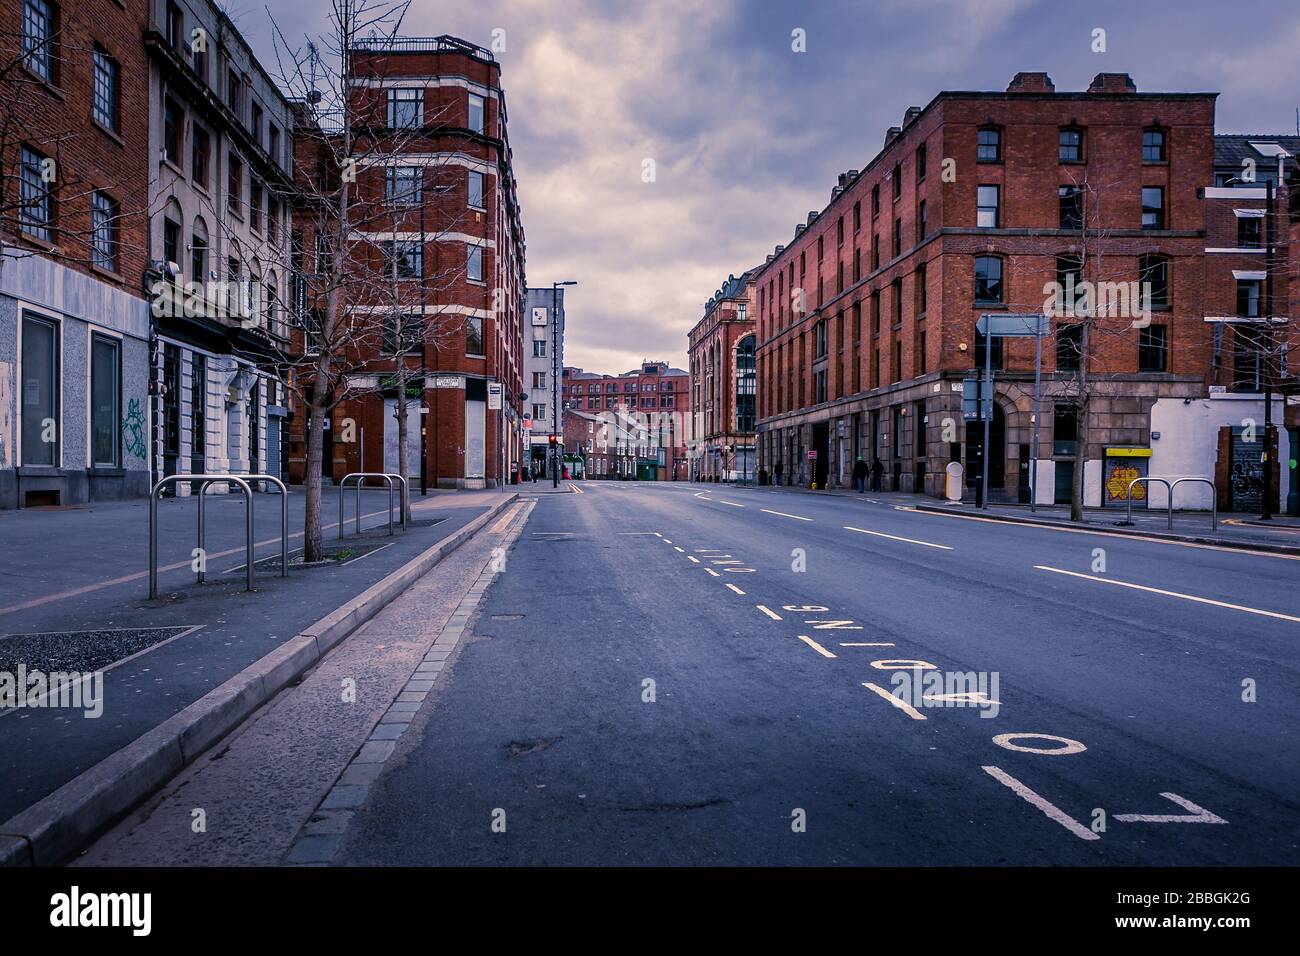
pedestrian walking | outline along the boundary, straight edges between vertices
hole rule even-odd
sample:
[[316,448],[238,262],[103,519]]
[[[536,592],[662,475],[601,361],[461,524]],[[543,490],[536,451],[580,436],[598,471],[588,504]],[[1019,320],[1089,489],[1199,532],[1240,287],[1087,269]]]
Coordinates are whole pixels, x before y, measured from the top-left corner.
[[783,466],[783,462],[777,461],[774,466],[775,476],[775,483],[778,487],[782,484]]
[[875,457],[872,463],[870,471],[871,477],[871,490],[876,492],[881,491],[881,487],[884,470],[884,466],[879,457]]
[[870,468],[862,457],[858,456],[855,462],[852,473],[857,492],[861,494],[865,491],[866,485],[866,480],[870,472]]

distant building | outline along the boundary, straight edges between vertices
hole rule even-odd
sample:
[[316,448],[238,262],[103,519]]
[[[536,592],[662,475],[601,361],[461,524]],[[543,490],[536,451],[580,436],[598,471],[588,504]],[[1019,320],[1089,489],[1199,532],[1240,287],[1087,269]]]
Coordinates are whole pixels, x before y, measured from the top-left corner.
[[[610,433],[621,437],[613,455],[604,462],[607,472],[589,467],[587,477],[636,478],[643,480],[687,480],[689,476],[687,445],[689,426],[689,373],[662,362],[646,361],[637,369],[616,376],[587,372],[580,368],[566,367],[563,373],[562,396],[565,409],[604,415],[607,420],[619,423]],[[622,439],[629,435],[634,437],[630,442]]]
[[564,288],[529,288],[527,292],[524,313],[525,327],[524,380],[527,397],[524,407],[524,418],[532,423],[525,437],[528,446],[523,465],[537,475],[551,474],[549,435],[562,435],[564,422],[558,414],[560,383],[557,379],[562,376],[565,323]]
[[688,335],[690,376],[691,480],[715,481],[755,480],[754,432],[756,405],[756,341],[753,303],[756,267],[738,277],[731,274],[705,306],[705,314]]

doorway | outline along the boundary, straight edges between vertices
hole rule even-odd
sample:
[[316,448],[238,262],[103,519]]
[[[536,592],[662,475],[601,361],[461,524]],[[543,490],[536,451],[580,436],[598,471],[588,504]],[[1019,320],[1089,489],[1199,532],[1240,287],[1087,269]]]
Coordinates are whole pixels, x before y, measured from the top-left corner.
[[[1002,410],[996,401],[992,404],[993,414],[989,427],[989,443],[990,449],[988,486],[990,494],[1003,490],[1005,482],[1005,418]],[[966,486],[973,489],[982,483],[983,456],[983,421],[976,420],[966,422]]]

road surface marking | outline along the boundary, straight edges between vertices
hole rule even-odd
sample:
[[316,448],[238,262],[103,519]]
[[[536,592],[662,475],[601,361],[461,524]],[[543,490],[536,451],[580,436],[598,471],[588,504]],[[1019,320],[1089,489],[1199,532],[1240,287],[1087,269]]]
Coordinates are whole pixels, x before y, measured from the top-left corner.
[[745,505],[721,499],[717,499],[718,503],[740,508],[744,508]]
[[1099,840],[1100,836],[1090,830],[1016,779],[995,766],[982,766],[984,771],[1037,808],[1047,816],[1081,839],[1093,841]]
[[836,658],[836,655],[828,650],[820,644],[807,636],[802,635],[798,635],[798,638],[810,647],[826,658]]
[[1300,617],[1216,600],[1168,590],[1046,566],[1034,565],[1037,569],[1098,582],[1190,601],[1296,623],[1300,623]]
[[905,712],[914,720],[926,720],[927,718],[908,703],[894,696],[880,686],[870,682],[864,682],[862,686],[872,691],[897,708]]
[[876,669],[887,670],[925,670],[936,669],[936,665],[925,661],[910,659],[886,659],[871,662],[871,666]]
[[719,573],[709,568],[705,568],[706,572],[715,577],[720,577]]
[[1112,532],[1015,521],[1005,521],[971,515],[928,511],[923,512],[911,507],[895,506],[895,510],[909,512],[925,517],[939,517],[1014,526],[1025,528],[1114,538],[1118,536],[1132,540],[1156,544],[1222,552],[1242,555],[1277,558],[1295,561],[1300,561],[1300,555],[1210,545],[1193,542],[1155,538],[1140,534],[1130,534],[1118,535]]
[[679,546],[673,546],[675,550],[679,552],[680,553],[685,553],[685,550]]
[[568,487],[572,491],[581,494],[585,493],[575,484],[569,483]]
[[765,513],[771,514],[804,521],[813,521],[813,519],[801,516],[785,513],[764,508],[759,510]]
[[654,536],[661,537],[660,533],[652,532],[619,532],[615,534],[626,536]]
[[[1042,755],[1070,755],[1082,752],[1088,748],[1079,741],[1054,735],[1035,733],[1008,733],[998,735],[992,738],[994,743],[1009,750]],[[1018,745],[1010,741],[1017,739],[1026,739],[1029,738],[1050,741],[1065,745],[1052,749],[1040,748]]]
[[692,561],[694,563],[699,564],[700,560],[691,555],[687,555],[688,560]]
[[672,543],[671,539],[664,538],[660,536],[664,543],[671,545]]
[[1124,822],[1168,823],[1190,823],[1227,824],[1228,821],[1184,798],[1171,792],[1162,792],[1161,796],[1185,808],[1189,814],[1115,814],[1114,819]]
[[735,593],[739,595],[744,595],[747,593],[738,587],[731,583],[727,583],[724,585]]
[[760,604],[755,607],[773,620],[782,620],[781,616],[772,611],[765,606]]
[[944,550],[954,550],[952,547],[944,545],[873,531],[850,526],[843,526],[845,530],[876,536],[893,540]]
[[853,624],[851,619],[843,620],[827,620],[809,619],[804,622],[813,625],[815,629],[849,629],[862,630],[862,626]]
[[710,558],[711,563],[717,565],[739,565],[744,563],[740,559],[725,558],[720,559],[718,558]]
[[896,645],[891,642],[840,642],[840,647],[892,647]]
[[576,533],[571,532],[539,532],[535,531],[530,534],[541,536],[571,536]]

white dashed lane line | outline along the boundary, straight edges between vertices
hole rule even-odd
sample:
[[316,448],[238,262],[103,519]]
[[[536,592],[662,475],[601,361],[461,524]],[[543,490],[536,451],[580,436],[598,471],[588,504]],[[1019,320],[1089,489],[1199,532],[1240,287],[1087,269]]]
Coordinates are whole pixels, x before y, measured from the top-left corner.
[[763,508],[759,510],[765,513],[808,522],[814,521],[813,519]]
[[838,656],[820,644],[809,637],[804,635],[798,635],[798,639],[826,658],[830,658],[834,659]]
[[952,547],[940,544],[888,534],[886,533],[859,528],[851,526],[843,526],[845,530],[867,535],[938,549],[953,551]]

